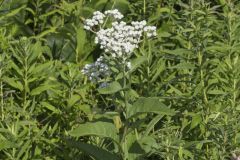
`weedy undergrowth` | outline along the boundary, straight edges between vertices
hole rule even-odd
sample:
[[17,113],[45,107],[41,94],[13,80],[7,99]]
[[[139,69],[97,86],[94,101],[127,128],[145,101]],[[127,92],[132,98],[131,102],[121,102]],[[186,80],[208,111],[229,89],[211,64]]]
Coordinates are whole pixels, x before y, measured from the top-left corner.
[[20,0],[2,0],[0,6],[0,159],[24,160],[33,159],[82,159],[86,160],[123,159],[133,160],[137,159],[162,160],[184,159],[215,160],[237,159],[239,155],[240,141],[239,116],[239,45],[239,11],[240,3],[236,0],[104,0]]

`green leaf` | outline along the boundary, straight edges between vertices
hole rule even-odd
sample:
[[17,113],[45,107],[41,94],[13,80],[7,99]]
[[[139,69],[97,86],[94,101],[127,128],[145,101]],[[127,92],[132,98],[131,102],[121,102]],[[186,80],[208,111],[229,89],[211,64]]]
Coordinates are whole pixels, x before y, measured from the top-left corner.
[[176,56],[184,58],[186,57],[186,55],[193,53],[189,50],[187,49],[177,48],[179,49],[171,50],[164,50],[163,52]]
[[80,56],[84,54],[84,50],[85,46],[84,47],[86,40],[86,33],[84,29],[82,28],[84,27],[81,27],[77,29],[77,36],[76,34],[77,38],[76,36],[77,40],[77,47],[76,52],[78,53],[76,53],[78,57],[78,58],[83,56]]
[[135,160],[144,153],[144,151],[141,147],[136,138],[136,135],[135,134],[130,132],[131,133],[127,134],[126,139],[126,144],[128,147],[128,148],[126,147],[124,151],[124,152],[128,152],[128,158],[129,160],[131,159]]
[[117,8],[121,13],[125,13],[128,9],[129,11],[129,8],[130,4],[128,0],[115,0],[115,8]]
[[199,124],[200,124],[202,120],[201,115],[197,114],[193,116],[192,119],[190,130],[194,128]]
[[101,148],[90,144],[84,143],[78,141],[78,142],[68,140],[67,143],[68,146],[72,148],[77,148],[86,153],[90,155],[96,159],[97,160],[104,160],[102,159],[111,160],[120,160],[120,158],[116,155]]
[[162,115],[158,115],[153,119],[151,121],[147,126],[146,130],[144,134],[144,136],[148,136],[148,135],[151,131],[152,129],[153,131],[154,127],[163,117]]
[[34,69],[33,67],[31,74],[38,74],[44,71],[45,70],[47,70],[52,67],[52,63],[53,65],[52,61],[47,62],[42,64],[40,64],[35,67],[34,65]]
[[41,33],[34,37],[34,38],[39,39],[46,36],[47,35],[54,33],[56,33],[56,29],[58,28],[55,27],[51,27],[50,29],[46,29],[46,30],[41,32]]
[[30,55],[28,57],[28,62],[31,63],[36,62],[38,58],[42,55],[43,51],[43,47],[44,48],[41,43],[42,42],[38,41],[35,43],[30,45],[30,51],[29,49]]
[[78,105],[77,108],[82,111],[86,114],[87,114],[87,115],[92,113],[91,110],[91,106],[87,104],[81,104],[83,105]]
[[69,132],[70,135],[74,137],[90,136],[92,135],[106,138],[110,138],[116,142],[118,142],[118,138],[117,131],[113,123],[105,122],[88,122],[84,124],[81,124],[76,128]]
[[24,5],[16,9],[10,10],[6,13],[2,15],[0,15],[0,21],[7,18],[14,16],[20,12],[20,11],[26,7],[26,5]]
[[145,136],[139,140],[138,141],[141,147],[146,153],[150,153],[154,147],[157,148],[158,146],[158,145],[155,139],[151,136]]
[[217,95],[226,94],[228,93],[221,90],[213,89],[215,90],[208,90],[207,92],[208,94]]
[[54,106],[50,104],[47,102],[41,102],[41,105],[54,113],[58,114],[62,112]]
[[106,4],[107,4],[108,0],[97,0],[97,3],[96,1],[94,6],[95,10],[102,10]]
[[44,124],[46,125],[39,131],[38,132],[34,137],[35,140],[40,139],[43,134],[47,129],[49,126],[48,124]]
[[13,62],[9,64],[12,68],[13,69],[21,76],[23,77],[24,73],[25,72],[18,67],[20,66],[18,66]]
[[23,90],[23,86],[20,82],[15,80],[15,79],[7,77],[3,77],[3,81],[13,87],[20,90],[21,92]]
[[122,88],[120,84],[116,81],[115,81],[111,83],[107,86],[103,88],[99,88],[98,91],[100,94],[112,94],[117,92],[121,90]]
[[58,14],[63,15],[64,14],[63,11],[59,10],[54,10],[50,11],[45,13],[46,14],[42,14],[38,17],[43,20],[51,16],[52,15]]
[[28,153],[28,151],[31,147],[31,141],[33,140],[27,140],[27,141],[23,143],[23,145],[19,148],[21,148],[18,154],[17,159],[20,159],[21,156],[27,153]]
[[33,96],[38,95],[47,90],[51,89],[52,86],[50,85],[42,85],[38,87],[33,89],[30,94]]
[[182,62],[184,63],[181,63],[175,66],[169,67],[172,69],[194,69],[195,67],[195,65],[190,63]]
[[160,8],[156,11],[159,13],[164,13],[162,12],[170,13],[171,11],[171,9],[169,8],[164,7]]
[[138,114],[147,113],[153,113],[165,115],[174,115],[175,113],[175,111],[169,108],[164,104],[161,102],[160,102],[158,97],[152,97],[144,98],[146,97],[142,97],[138,99],[133,105],[128,108],[127,113],[127,117],[130,118]]
[[71,107],[78,102],[81,98],[79,95],[72,95],[70,99],[67,100],[67,103],[69,107]]
[[12,148],[16,148],[17,147],[16,144],[7,140],[1,140],[0,138],[0,151],[4,149]]
[[139,57],[131,61],[131,68],[129,72],[132,72],[136,69],[142,64],[147,61],[147,56],[143,56]]
[[183,149],[183,154],[187,157],[193,159],[194,159],[194,156],[189,150]]

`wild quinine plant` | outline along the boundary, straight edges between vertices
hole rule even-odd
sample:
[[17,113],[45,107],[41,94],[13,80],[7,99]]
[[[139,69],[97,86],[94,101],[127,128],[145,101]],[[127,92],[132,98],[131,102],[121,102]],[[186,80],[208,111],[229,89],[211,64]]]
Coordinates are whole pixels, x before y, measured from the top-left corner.
[[[81,124],[69,133],[71,136],[79,137],[89,135],[94,135],[103,138],[109,138],[113,141],[107,141],[111,147],[110,146],[101,151],[109,158],[106,159],[135,159],[146,155],[150,151],[146,148],[153,147],[157,143],[151,143],[155,140],[143,132],[139,130],[138,123],[144,122],[145,116],[139,116],[141,113],[142,115],[151,114],[174,115],[174,111],[165,106],[157,97],[139,97],[135,91],[131,88],[131,74],[135,68],[131,62],[132,58],[134,58],[134,53],[144,39],[156,37],[157,35],[155,26],[148,26],[146,21],[134,21],[129,24],[121,20],[124,16],[117,10],[108,10],[103,13],[97,11],[93,13],[93,18],[85,20],[84,28],[89,31],[95,34],[95,43],[103,50],[103,54],[97,59],[95,63],[90,64],[86,64],[82,71],[83,74],[87,76],[90,81],[99,85],[98,92],[101,94],[106,94],[111,96],[111,100],[114,105],[114,110],[103,112],[102,117],[107,117],[111,119],[113,123],[104,121],[100,118],[88,123]],[[141,153],[137,153],[133,150],[139,143],[139,149],[144,151]],[[97,155],[85,150],[87,152],[97,159],[101,159],[101,157],[96,157]]]
[[[149,38],[153,37],[157,35],[155,26],[147,26],[147,22],[145,20],[138,22],[131,22],[131,25],[127,25],[125,21],[119,21],[124,17],[118,10],[114,10],[109,10],[104,12],[104,14],[98,11],[93,13],[92,19],[87,19],[85,23],[84,28],[96,34],[95,43],[100,45],[100,48],[104,50],[104,56],[99,57],[99,59],[93,64],[87,64],[82,71],[82,73],[88,76],[90,80],[95,82],[99,80],[103,79],[111,75],[110,72],[109,61],[115,61],[117,68],[125,74],[131,67],[130,59],[133,53],[134,49],[137,49],[145,34]],[[111,28],[105,28],[106,24],[109,19],[111,22]],[[108,60],[104,60],[106,56],[109,57]]]

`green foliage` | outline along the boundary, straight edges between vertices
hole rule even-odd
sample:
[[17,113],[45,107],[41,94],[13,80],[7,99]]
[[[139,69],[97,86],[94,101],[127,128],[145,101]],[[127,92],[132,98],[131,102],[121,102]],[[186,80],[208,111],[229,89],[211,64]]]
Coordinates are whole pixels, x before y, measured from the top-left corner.
[[[53,159],[115,160],[119,159],[130,160],[167,160],[178,159],[221,160],[239,156],[240,146],[240,129],[239,125],[240,101],[240,17],[240,3],[236,0],[93,0],[2,0],[0,6],[0,159],[6,160]],[[148,23],[157,27],[158,36],[152,40],[144,40],[131,58],[132,67],[129,72],[122,72],[115,68],[118,75],[109,86],[101,88],[91,83],[87,79],[81,72],[83,66],[96,60],[102,53],[101,49],[94,44],[93,36],[83,29],[83,22],[97,10],[103,11],[112,8],[118,8],[125,16],[125,22],[147,19]]]
[[110,138],[113,140],[118,141],[117,135],[117,131],[115,127],[112,123],[104,122],[97,122],[93,123],[89,123],[81,124],[79,126],[69,133],[72,136],[77,137],[84,136],[93,135],[101,137]]
[[153,113],[165,115],[174,115],[174,111],[168,108],[167,107],[167,106],[160,102],[158,98],[156,97],[150,97],[146,98],[140,98],[132,105],[134,106],[129,107],[127,111],[128,118],[131,118],[133,116],[144,113]]

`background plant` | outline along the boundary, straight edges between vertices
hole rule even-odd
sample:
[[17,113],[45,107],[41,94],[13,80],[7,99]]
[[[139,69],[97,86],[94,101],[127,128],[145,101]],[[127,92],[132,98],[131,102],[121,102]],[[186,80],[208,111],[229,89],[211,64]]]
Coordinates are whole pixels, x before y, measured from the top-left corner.
[[[123,153],[131,159],[230,159],[233,153],[239,154],[240,139],[239,128],[239,14],[239,2],[235,0],[134,0],[37,0],[7,1],[3,0],[0,4],[0,87],[0,159],[119,159]],[[133,117],[128,124],[131,131],[127,135],[127,149],[122,151],[114,140],[123,133],[126,122],[116,107],[123,103],[121,88],[111,87],[101,91],[80,72],[85,64],[92,63],[104,52],[94,42],[94,36],[83,29],[84,20],[92,16],[93,11],[103,11],[117,7],[125,16],[124,21],[128,22],[146,19],[149,25],[157,26],[158,37],[152,40],[145,39],[134,53],[131,59],[132,65],[131,78],[131,84],[125,91],[128,95],[129,101],[133,108],[141,109],[155,108],[162,112],[143,114]],[[174,115],[165,115],[162,109],[163,105],[176,111]],[[118,90],[117,94],[111,94],[112,90]]]

